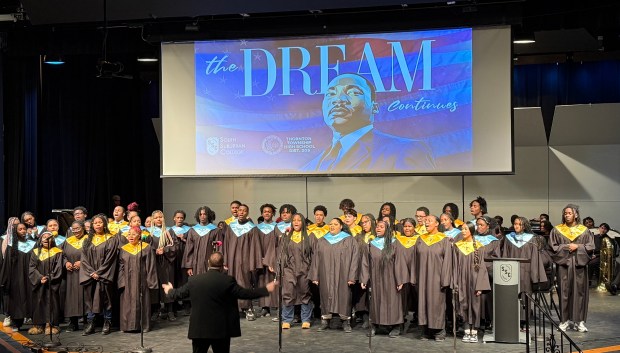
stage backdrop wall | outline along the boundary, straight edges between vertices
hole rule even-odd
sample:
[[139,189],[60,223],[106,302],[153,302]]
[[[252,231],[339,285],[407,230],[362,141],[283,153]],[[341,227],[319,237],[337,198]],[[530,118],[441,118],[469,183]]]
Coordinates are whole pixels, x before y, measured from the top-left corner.
[[[424,204],[434,213],[439,214],[444,203],[455,202],[461,209],[462,219],[464,199],[466,204],[478,195],[485,196],[489,205],[489,215],[503,215],[506,225],[514,212],[531,219],[542,213],[549,213],[554,223],[559,222],[562,207],[571,202],[580,204],[582,217],[592,215],[597,223],[608,222],[613,227],[620,227],[615,210],[620,208],[620,116],[620,104],[557,106],[548,145],[540,108],[517,108],[514,113],[515,175],[456,176],[334,177],[264,178],[163,178],[163,193],[164,211],[169,218],[177,208],[188,211],[188,221],[193,222],[193,213],[197,207],[206,204],[214,209],[219,219],[229,217],[229,202],[237,199],[249,205],[251,218],[258,219],[260,205],[269,202],[279,206],[285,202],[294,204],[300,212],[307,214],[317,203],[328,207],[328,216],[341,215],[338,206],[341,199],[348,197],[355,201],[358,212],[370,212],[376,215],[382,202],[391,201],[396,205],[399,219],[413,215],[416,208]],[[468,220],[469,212],[466,206],[465,213]]]

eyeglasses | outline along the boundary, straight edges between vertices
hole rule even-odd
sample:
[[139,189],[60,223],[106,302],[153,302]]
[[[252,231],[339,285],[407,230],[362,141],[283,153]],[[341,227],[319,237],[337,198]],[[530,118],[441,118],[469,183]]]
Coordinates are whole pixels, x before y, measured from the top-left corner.
[[83,230],[83,228],[71,228],[71,230],[74,234],[75,233],[79,232]]

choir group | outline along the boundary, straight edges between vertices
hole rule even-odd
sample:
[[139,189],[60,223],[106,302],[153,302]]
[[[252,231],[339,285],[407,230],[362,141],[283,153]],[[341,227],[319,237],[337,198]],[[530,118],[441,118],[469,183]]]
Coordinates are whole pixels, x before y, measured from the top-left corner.
[[[478,329],[492,330],[492,263],[484,260],[503,257],[528,259],[520,265],[520,291],[531,293],[546,284],[558,282],[562,330],[573,329],[584,332],[588,303],[588,275],[586,266],[594,247],[593,235],[581,222],[578,206],[568,204],[562,211],[562,223],[552,228],[546,219],[540,223],[546,234],[534,234],[529,219],[513,216],[512,228],[508,231],[487,215],[486,199],[479,197],[469,203],[472,220],[462,222],[456,203],[447,203],[439,216],[431,214],[427,207],[419,207],[412,218],[397,219],[395,205],[388,202],[381,206],[378,215],[358,213],[352,200],[346,199],[340,203],[341,216],[329,219],[327,209],[320,205],[314,208],[311,222],[288,203],[278,208],[271,204],[263,204],[256,223],[249,217],[250,207],[238,201],[231,202],[231,217],[216,224],[216,214],[207,206],[198,207],[194,216],[196,224],[189,227],[184,210],[175,211],[169,227],[162,211],[154,211],[143,223],[135,204],[114,207],[111,219],[100,213],[89,219],[84,206],[73,209],[74,220],[65,235],[59,233],[59,222],[52,218],[43,226],[37,224],[32,213],[10,218],[2,242],[1,282],[6,323],[16,331],[31,320],[29,334],[58,333],[60,323],[68,319],[67,331],[75,331],[83,321],[83,335],[94,334],[98,316],[103,323],[102,334],[109,334],[114,314],[123,332],[148,331],[152,320],[176,320],[177,310],[191,311],[191,303],[174,303],[164,295],[160,284],[170,282],[176,287],[183,285],[187,280],[208,270],[207,258],[216,250],[224,254],[224,269],[243,287],[258,287],[278,278],[282,287],[281,300],[276,292],[259,300],[257,309],[251,301],[239,300],[240,316],[252,320],[270,316],[274,308],[281,308],[283,330],[300,321],[302,329],[310,329],[314,317],[321,319],[317,331],[340,327],[348,334],[357,323],[367,330],[370,336],[381,333],[397,338],[404,330],[407,317],[412,318],[407,330],[420,329],[420,340],[445,340],[447,325],[462,325],[464,343],[478,342]],[[458,322],[452,322],[454,311]]]

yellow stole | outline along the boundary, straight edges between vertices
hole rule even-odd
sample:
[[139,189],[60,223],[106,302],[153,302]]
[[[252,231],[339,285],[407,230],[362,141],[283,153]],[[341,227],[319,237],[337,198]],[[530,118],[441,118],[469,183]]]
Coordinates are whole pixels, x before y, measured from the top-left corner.
[[427,246],[431,246],[439,242],[446,237],[443,233],[438,232],[438,233],[433,234],[431,235],[427,233],[425,234],[421,234],[420,237],[424,242]]
[[416,225],[415,229],[416,233],[421,234],[419,235],[426,234],[427,234],[427,231],[424,225],[422,224],[418,224],[420,225]]
[[[474,241],[469,241],[461,240],[454,244],[464,255],[468,255],[475,251],[474,246]],[[483,247],[483,244],[478,241],[476,241],[476,248],[479,249]]]
[[408,249],[415,245],[416,242],[419,236],[420,235],[414,235],[409,237],[404,235],[400,234],[400,232],[395,232],[395,237],[404,247]]
[[459,227],[463,225],[464,223],[463,221],[459,219],[455,219],[454,221],[455,227],[459,228]]
[[44,248],[41,249],[41,253],[39,255],[39,249],[35,248],[33,251],[40,261],[44,261],[52,257],[57,254],[62,252],[62,250],[56,247],[54,247],[50,249],[49,250]]
[[95,234],[92,239],[92,242],[91,242],[94,246],[98,246],[102,244],[108,240],[109,239],[113,237],[111,234],[107,233],[108,234],[100,235]]
[[375,239],[375,235],[369,232],[364,234],[364,242],[367,244],[371,241]]
[[139,244],[134,245],[130,243],[128,243],[120,248],[132,255],[136,255],[141,252],[140,251],[142,247],[143,250],[148,248],[149,244],[148,243],[144,243],[140,246],[141,241],[137,243]]
[[555,227],[555,229],[572,242],[573,241],[582,234],[588,229],[587,227],[581,224],[577,225],[578,226],[569,227],[565,224],[560,224]]
[[319,239],[329,232],[329,226],[330,225],[326,224],[322,227],[319,227],[315,224],[311,224],[307,229],[308,234],[313,233],[314,233],[316,238]]
[[231,217],[225,220],[225,222],[228,226],[231,222],[235,221],[235,219],[232,215]]
[[296,242],[294,243],[299,244],[302,240],[302,233],[299,231],[293,231],[291,235],[291,241]]
[[126,221],[122,221],[121,223],[117,223],[114,221],[109,223],[108,224],[108,228],[111,233],[114,234],[119,232],[121,228],[122,228],[128,225],[128,222]]
[[82,238],[78,239],[76,236],[72,236],[66,239],[66,242],[76,249],[82,249],[83,243],[87,237],[87,235],[83,235]]
[[350,228],[352,236],[354,236],[354,237],[361,233],[362,233],[362,227],[358,225],[353,226],[355,227]]

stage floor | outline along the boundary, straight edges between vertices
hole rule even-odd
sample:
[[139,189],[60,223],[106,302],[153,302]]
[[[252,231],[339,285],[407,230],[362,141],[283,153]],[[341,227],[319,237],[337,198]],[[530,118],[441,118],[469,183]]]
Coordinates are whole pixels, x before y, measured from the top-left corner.
[[[589,332],[585,333],[569,331],[570,337],[584,350],[598,353],[620,351],[620,338],[618,334],[620,325],[620,296],[615,296],[590,290],[590,304],[587,325]],[[294,353],[311,352],[349,352],[353,353],[368,352],[368,337],[360,325],[347,335],[341,330],[328,330],[324,332],[317,332],[318,323],[316,320],[311,330],[302,330],[298,323],[289,330],[284,330],[282,338],[283,346],[281,351]],[[140,346],[140,334],[120,332],[116,330],[106,336],[101,335],[99,327],[94,335],[83,337],[80,332],[67,333],[63,331],[59,336],[62,346],[58,350],[88,352],[127,352]],[[258,353],[272,353],[278,351],[278,325],[269,317],[250,322],[241,318],[242,337],[232,339],[231,352]],[[191,341],[187,338],[188,316],[179,316],[176,322],[158,322],[152,325],[154,329],[144,335],[145,347],[153,348],[153,352],[170,353],[178,353],[191,352]],[[397,338],[392,338],[379,334],[372,338],[372,351],[393,353],[404,352],[453,352],[453,338],[449,334],[444,342],[422,341],[418,339],[420,333],[417,329],[411,333],[406,333]],[[526,348],[524,344],[462,343],[458,337],[455,348],[459,352],[525,352]],[[12,338],[22,342],[24,336],[35,343],[48,341],[46,336],[30,336],[23,330]],[[10,330],[5,328],[4,332],[13,337]],[[0,353],[4,347],[0,346]]]

